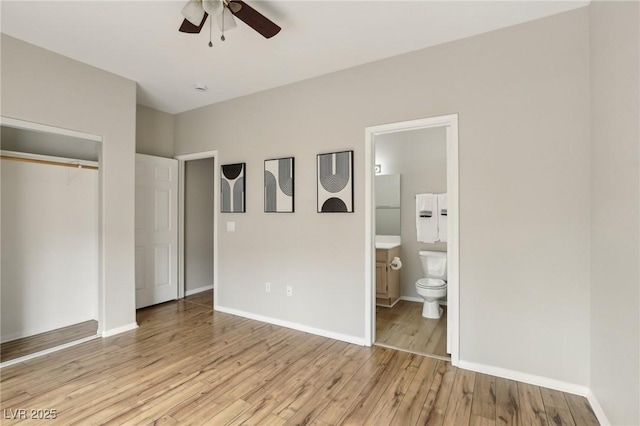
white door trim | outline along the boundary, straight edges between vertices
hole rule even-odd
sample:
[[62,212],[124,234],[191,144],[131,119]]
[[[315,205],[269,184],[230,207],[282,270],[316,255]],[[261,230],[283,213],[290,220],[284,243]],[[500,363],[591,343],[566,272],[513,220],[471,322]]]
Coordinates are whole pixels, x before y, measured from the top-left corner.
[[458,146],[458,114],[451,114],[442,116],[365,127],[365,162],[364,166],[365,180],[365,311],[365,344],[370,347],[375,341],[375,294],[373,290],[375,286],[375,212],[373,192],[374,170],[374,136],[387,133],[437,127],[445,127],[447,131],[447,153],[448,235],[447,249],[448,253],[448,284],[447,288],[448,296],[448,340],[450,344],[452,365],[457,366],[459,361],[459,205]]
[[184,257],[184,224],[185,202],[184,192],[185,190],[185,162],[191,160],[213,158],[214,162],[214,183],[213,181],[214,192],[213,237],[213,280],[214,302],[214,309],[216,308],[218,299],[216,296],[218,277],[217,273],[218,269],[218,214],[216,213],[219,203],[219,189],[220,179],[218,163],[218,150],[209,151],[180,155],[173,157],[179,161],[179,196],[178,203],[179,207],[178,230],[178,298],[185,298],[185,285],[184,276],[185,272]]

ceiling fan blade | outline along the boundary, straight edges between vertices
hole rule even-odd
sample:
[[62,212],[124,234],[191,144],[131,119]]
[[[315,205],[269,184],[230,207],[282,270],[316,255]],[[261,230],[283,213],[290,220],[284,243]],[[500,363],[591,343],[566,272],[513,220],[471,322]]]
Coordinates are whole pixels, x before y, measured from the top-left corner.
[[[229,8],[236,17],[262,35],[266,38],[270,38],[276,35],[276,34],[282,29],[263,15],[241,0],[231,0],[229,3]],[[241,7],[238,9],[237,4]]]
[[207,20],[208,14],[205,12],[202,20],[199,26],[194,25],[186,19],[184,19],[182,24],[179,29],[180,32],[189,33],[200,33],[206,20]]

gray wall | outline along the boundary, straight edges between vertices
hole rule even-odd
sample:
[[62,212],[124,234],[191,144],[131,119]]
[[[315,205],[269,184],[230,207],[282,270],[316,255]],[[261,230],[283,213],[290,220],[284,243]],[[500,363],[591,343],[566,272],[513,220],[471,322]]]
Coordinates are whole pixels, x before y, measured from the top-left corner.
[[213,285],[213,232],[214,196],[214,158],[186,161],[185,174],[185,290],[187,291]]
[[446,172],[446,130],[442,127],[438,128],[398,132],[380,135],[375,137],[375,163],[382,165],[383,174],[401,174],[401,189],[400,193],[401,209],[401,258],[403,265],[401,271],[401,296],[420,298],[415,289],[415,282],[424,276],[418,255],[419,250],[429,250],[446,251],[446,243],[439,242],[432,244],[418,242],[415,221],[415,195],[421,193],[443,193],[447,191]]
[[174,154],[174,128],[175,116],[155,109],[140,105],[136,106],[136,153],[172,158]]
[[[460,359],[584,385],[589,383],[589,315],[589,53],[588,8],[575,11],[411,53],[176,115],[176,154],[219,149],[221,163],[247,162],[247,214],[220,214],[218,303],[222,306],[359,338],[364,337],[364,127],[458,112],[460,136]],[[316,214],[315,154],[347,149],[355,150],[355,212],[351,214]],[[294,155],[296,163],[296,205],[294,214],[263,214],[263,159]],[[226,232],[226,221],[236,221],[236,232]],[[293,285],[294,296],[285,296],[284,285]],[[264,293],[264,281],[272,282],[272,293]]]
[[590,4],[592,122],[591,237],[591,388],[611,423],[617,425],[640,425],[640,222],[640,128],[640,9],[638,2],[597,2]]
[[[590,386],[613,424],[639,424],[639,273],[640,234],[638,121],[638,3],[615,4],[595,2],[587,8],[381,61],[181,114],[176,117],[176,154],[219,149],[223,162],[248,162],[248,213],[220,215],[220,301],[221,305],[361,338],[364,332],[363,127],[371,125],[458,112],[460,119],[460,232],[461,359]],[[2,35],[2,115],[102,135],[104,260],[101,314],[105,330],[134,322],[134,217],[135,83]],[[344,149],[355,149],[355,213],[340,215],[315,214],[315,154]],[[296,156],[296,214],[262,214],[262,163],[265,158]],[[170,157],[168,131],[161,132],[162,140],[148,134],[138,134],[140,152]],[[237,221],[236,233],[226,233],[226,221]],[[283,286],[294,285],[294,296],[286,299]],[[263,293],[266,280],[273,282],[273,293]],[[160,127],[169,128],[168,120],[161,119]]]
[[3,116],[99,135],[103,137],[101,160],[102,187],[100,195],[102,203],[101,213],[103,236],[101,251],[103,266],[100,277],[104,287],[100,297],[99,311],[102,330],[109,330],[135,323],[134,225],[134,171],[136,99],[136,86],[134,82],[2,34],[1,69],[2,96],[1,103]]

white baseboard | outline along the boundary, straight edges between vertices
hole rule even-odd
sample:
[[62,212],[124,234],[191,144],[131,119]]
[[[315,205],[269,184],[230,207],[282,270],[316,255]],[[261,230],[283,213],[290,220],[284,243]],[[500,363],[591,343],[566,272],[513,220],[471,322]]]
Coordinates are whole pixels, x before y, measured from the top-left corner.
[[312,327],[301,324],[291,322],[238,310],[217,305],[213,309],[217,311],[239,316],[250,319],[259,321],[284,327],[320,336],[355,344],[361,346],[365,346],[365,340],[364,338],[332,332],[327,330]]
[[21,357],[1,363],[0,364],[0,369],[5,367],[26,361],[64,349],[78,345],[95,339],[100,338],[98,334],[80,339],[61,345]]
[[591,390],[589,389],[586,396],[597,419],[602,426],[610,426],[611,424],[607,418],[602,408],[597,399]]
[[580,385],[549,378],[497,367],[474,363],[462,360],[459,360],[458,367],[464,369],[499,377],[548,388],[568,393],[587,397],[589,392],[589,388],[585,386]]
[[185,296],[188,296],[213,289],[214,287],[213,285],[209,285],[209,286],[200,287],[198,288],[185,291]]
[[381,304],[376,303],[376,307],[377,306],[388,308],[393,308],[401,299],[402,298],[397,298],[391,305],[387,305]]
[[118,327],[111,329],[102,331],[101,336],[104,337],[108,337],[112,336],[138,328],[138,324],[135,322],[124,326]]
[[[398,299],[402,300],[414,302],[423,303],[424,299],[420,297],[408,296],[402,296]],[[438,303],[442,306],[447,306],[447,301],[445,300],[439,300]]]
[[424,302],[424,299],[420,297],[408,296],[402,296],[401,295],[400,300],[410,301],[413,302],[417,302],[421,303]]

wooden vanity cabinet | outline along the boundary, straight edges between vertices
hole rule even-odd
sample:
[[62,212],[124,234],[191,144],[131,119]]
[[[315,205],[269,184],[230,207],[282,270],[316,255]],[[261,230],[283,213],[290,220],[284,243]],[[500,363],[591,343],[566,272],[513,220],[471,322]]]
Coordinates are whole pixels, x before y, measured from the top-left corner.
[[390,264],[394,257],[400,257],[400,246],[389,249],[376,249],[376,304],[381,306],[390,307],[400,298],[400,270],[392,270]]

